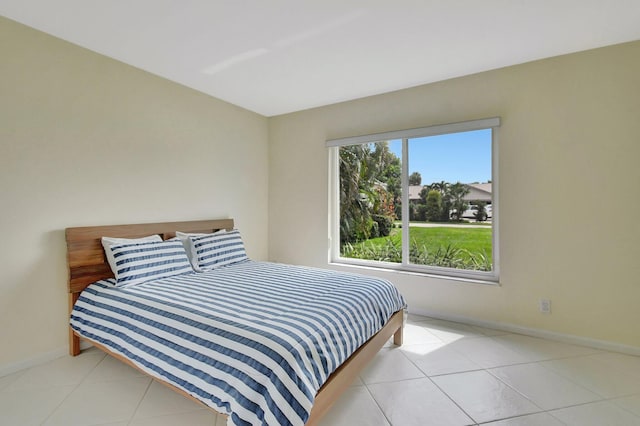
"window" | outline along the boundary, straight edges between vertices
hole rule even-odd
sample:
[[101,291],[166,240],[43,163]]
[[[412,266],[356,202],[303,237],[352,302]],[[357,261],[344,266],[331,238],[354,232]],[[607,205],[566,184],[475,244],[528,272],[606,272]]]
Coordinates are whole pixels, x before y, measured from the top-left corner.
[[498,278],[497,237],[497,174],[494,166],[497,150],[494,129],[499,126],[499,118],[474,121],[327,141],[330,150],[331,202],[330,226],[331,230],[331,261],[495,282]]

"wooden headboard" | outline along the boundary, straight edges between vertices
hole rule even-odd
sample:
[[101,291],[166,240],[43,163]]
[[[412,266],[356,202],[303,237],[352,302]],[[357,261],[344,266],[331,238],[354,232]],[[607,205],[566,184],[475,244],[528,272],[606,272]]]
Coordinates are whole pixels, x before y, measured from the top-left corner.
[[233,219],[219,219],[195,221],[137,224],[66,228],[67,258],[69,271],[68,292],[72,294],[79,293],[90,284],[98,280],[113,277],[113,274],[106,260],[101,240],[103,236],[122,238],[137,238],[155,234],[159,234],[165,240],[174,237],[176,231],[210,233],[222,229],[232,229],[234,225]]

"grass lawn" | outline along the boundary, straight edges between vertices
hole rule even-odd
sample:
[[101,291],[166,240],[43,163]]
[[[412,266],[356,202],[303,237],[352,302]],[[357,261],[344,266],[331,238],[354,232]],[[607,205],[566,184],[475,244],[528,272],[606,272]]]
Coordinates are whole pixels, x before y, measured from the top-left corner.
[[410,227],[410,241],[415,240],[419,246],[424,246],[429,250],[437,249],[437,246],[451,246],[463,249],[473,253],[477,253],[484,252],[490,259],[492,252],[492,228],[465,228],[443,227]]
[[[491,227],[474,228],[470,227],[414,227],[410,226],[410,238],[411,242],[416,244],[420,251],[425,251],[429,253],[434,253],[452,248],[459,249],[465,252],[464,257],[469,258],[467,252],[472,256],[481,255],[487,258],[490,265],[492,257],[492,231]],[[363,243],[367,247],[377,248],[381,251],[385,251],[385,247],[389,247],[390,240],[398,249],[401,245],[401,229],[394,228],[389,237],[383,237],[371,239]],[[355,256],[353,257],[368,258],[368,256]]]
[[[491,222],[480,222],[464,220],[464,221],[459,222],[455,222],[456,227],[457,226],[465,226],[465,225],[477,227],[478,226],[485,226],[489,228],[492,226]],[[451,224],[451,222],[430,222],[428,223],[437,224]],[[415,224],[423,224],[426,222],[412,222],[414,221],[410,222],[410,226],[413,226]],[[402,222],[400,221],[394,221],[394,224],[401,226]]]

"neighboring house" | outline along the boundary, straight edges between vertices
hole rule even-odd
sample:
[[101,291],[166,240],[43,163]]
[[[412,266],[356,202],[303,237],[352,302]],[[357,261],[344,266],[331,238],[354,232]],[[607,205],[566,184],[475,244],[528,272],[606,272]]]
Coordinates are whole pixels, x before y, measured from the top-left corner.
[[[470,191],[463,199],[468,202],[473,201],[483,201],[487,203],[492,203],[492,183],[474,183],[472,184],[467,184]],[[420,201],[420,193],[425,186],[419,185],[409,185],[409,201]]]
[[409,188],[409,201],[419,201],[420,199],[420,193],[424,187],[425,186],[419,185],[410,185]]
[[470,191],[467,195],[462,198],[466,201],[483,201],[487,203],[492,203],[492,183],[474,183],[472,184],[467,184]]

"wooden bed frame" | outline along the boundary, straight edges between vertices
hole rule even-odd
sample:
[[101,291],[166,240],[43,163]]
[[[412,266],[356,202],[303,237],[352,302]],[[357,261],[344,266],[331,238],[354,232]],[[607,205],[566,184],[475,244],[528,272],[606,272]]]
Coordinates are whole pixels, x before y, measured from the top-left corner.
[[[69,313],[82,292],[89,284],[101,279],[112,278],[113,274],[106,260],[101,242],[102,236],[126,238],[137,238],[155,234],[159,234],[165,240],[174,237],[176,231],[209,233],[222,229],[233,229],[233,219],[210,220],[122,225],[66,228],[67,254],[69,273],[68,291],[69,295]],[[364,344],[333,373],[317,393],[307,426],[316,425],[323,416],[389,339],[393,336],[395,345],[401,345],[403,337],[403,311],[397,311],[384,327]],[[69,354],[74,357],[80,353],[80,338],[69,326]],[[89,343],[137,369],[138,368],[125,358],[94,342],[87,340]],[[158,380],[161,383],[190,399],[202,404],[202,403],[175,386]]]

